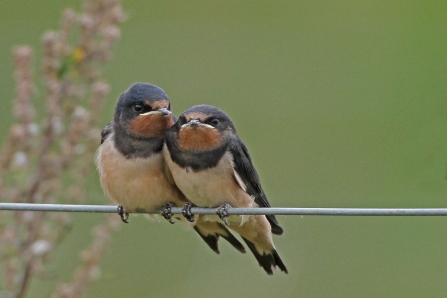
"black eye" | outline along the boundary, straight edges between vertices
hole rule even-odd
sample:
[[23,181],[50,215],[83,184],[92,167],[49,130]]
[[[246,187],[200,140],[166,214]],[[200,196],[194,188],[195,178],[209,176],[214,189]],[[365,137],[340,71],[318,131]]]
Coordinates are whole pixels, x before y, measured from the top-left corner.
[[216,126],[219,124],[219,120],[217,119],[212,119],[210,122],[211,125]]
[[143,111],[144,110],[144,106],[141,104],[135,104],[133,108],[134,108],[135,111],[139,113]]

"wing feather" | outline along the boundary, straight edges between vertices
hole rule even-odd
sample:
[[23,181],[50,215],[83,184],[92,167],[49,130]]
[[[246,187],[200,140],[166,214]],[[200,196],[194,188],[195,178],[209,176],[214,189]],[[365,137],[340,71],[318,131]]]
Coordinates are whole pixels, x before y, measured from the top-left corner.
[[[229,149],[233,157],[233,161],[236,180],[244,191],[245,191],[254,198],[259,207],[270,207],[270,204],[261,186],[259,177],[252,163],[248,150],[242,140],[236,138],[231,144]],[[279,235],[283,234],[283,229],[279,225],[278,221],[274,215],[266,215],[267,218],[271,225],[272,233]]]
[[101,145],[105,140],[112,132],[112,123],[108,123],[103,129],[101,132]]

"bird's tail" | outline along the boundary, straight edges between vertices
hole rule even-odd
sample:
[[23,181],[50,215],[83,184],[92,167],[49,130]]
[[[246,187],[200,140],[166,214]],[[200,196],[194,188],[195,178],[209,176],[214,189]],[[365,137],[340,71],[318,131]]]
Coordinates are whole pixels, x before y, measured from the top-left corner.
[[269,275],[273,275],[277,265],[279,269],[287,274],[288,271],[277,251],[274,249],[271,251],[265,251],[261,254],[256,247],[256,245],[252,242],[243,237],[242,237],[245,242],[257,260],[259,264]]
[[208,245],[212,250],[218,254],[220,253],[218,246],[218,241],[220,237],[224,238],[226,240],[235,248],[240,252],[245,253],[245,248],[243,244],[222,224],[218,222],[208,221],[203,221],[199,220],[194,227],[194,229],[199,235]]

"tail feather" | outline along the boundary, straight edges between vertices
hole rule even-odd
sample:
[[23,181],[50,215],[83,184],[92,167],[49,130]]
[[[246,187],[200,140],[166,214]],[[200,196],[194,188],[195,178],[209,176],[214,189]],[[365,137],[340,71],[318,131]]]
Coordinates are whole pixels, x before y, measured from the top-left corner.
[[218,244],[219,236],[214,234],[210,234],[206,235],[200,231],[198,227],[194,225],[194,229],[199,235],[208,245],[212,250],[218,254],[220,254],[220,252],[218,248]]
[[220,227],[225,234],[221,232],[218,232],[217,235],[219,235],[227,241],[235,248],[242,253],[246,253],[244,245],[227,229],[223,224],[216,222]]
[[198,225],[194,226],[194,229],[199,235],[208,245],[212,250],[218,254],[220,253],[218,246],[218,241],[220,237],[221,237],[227,241],[235,248],[242,253],[246,252],[243,244],[223,225],[214,221],[218,228],[218,231],[205,231],[200,229]]
[[285,265],[279,255],[277,251],[275,250],[271,252],[273,256],[277,266],[279,267],[281,271],[286,272],[284,273],[288,274],[288,271]]
[[243,237],[242,237],[245,242],[257,260],[260,266],[265,270],[267,274],[272,275],[273,275],[277,265],[279,267],[281,271],[285,272],[287,275],[288,271],[287,269],[276,250],[275,250],[261,254],[257,251],[255,244],[251,242]]

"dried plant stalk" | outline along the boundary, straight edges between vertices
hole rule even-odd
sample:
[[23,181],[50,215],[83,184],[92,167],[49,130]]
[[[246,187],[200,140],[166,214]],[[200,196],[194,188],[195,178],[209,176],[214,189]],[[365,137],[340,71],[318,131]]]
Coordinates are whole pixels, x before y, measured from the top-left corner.
[[[63,14],[60,30],[45,33],[43,39],[44,54],[41,60],[42,73],[36,76],[43,80],[44,98],[37,98],[34,93],[35,87],[32,68],[33,52],[29,46],[18,46],[14,51],[15,62],[16,94],[14,105],[15,122],[11,126],[8,136],[0,155],[0,194],[4,201],[35,203],[85,203],[85,183],[91,174],[93,157],[100,138],[97,120],[110,88],[102,75],[102,66],[111,59],[113,46],[120,35],[119,23],[125,19],[119,0],[85,0],[82,11],[78,13],[68,8]],[[0,218],[0,254],[3,277],[0,287],[0,297],[24,297],[31,278],[45,275],[45,264],[68,231],[70,217],[67,213],[11,212]],[[64,284],[55,293],[55,297],[79,297],[95,276],[94,272],[98,266],[100,257],[108,246],[110,234],[115,227],[114,219],[110,218],[95,229],[95,239],[91,247],[83,252],[83,259],[72,282]],[[33,101],[45,103],[45,113],[39,119],[33,105]]]

